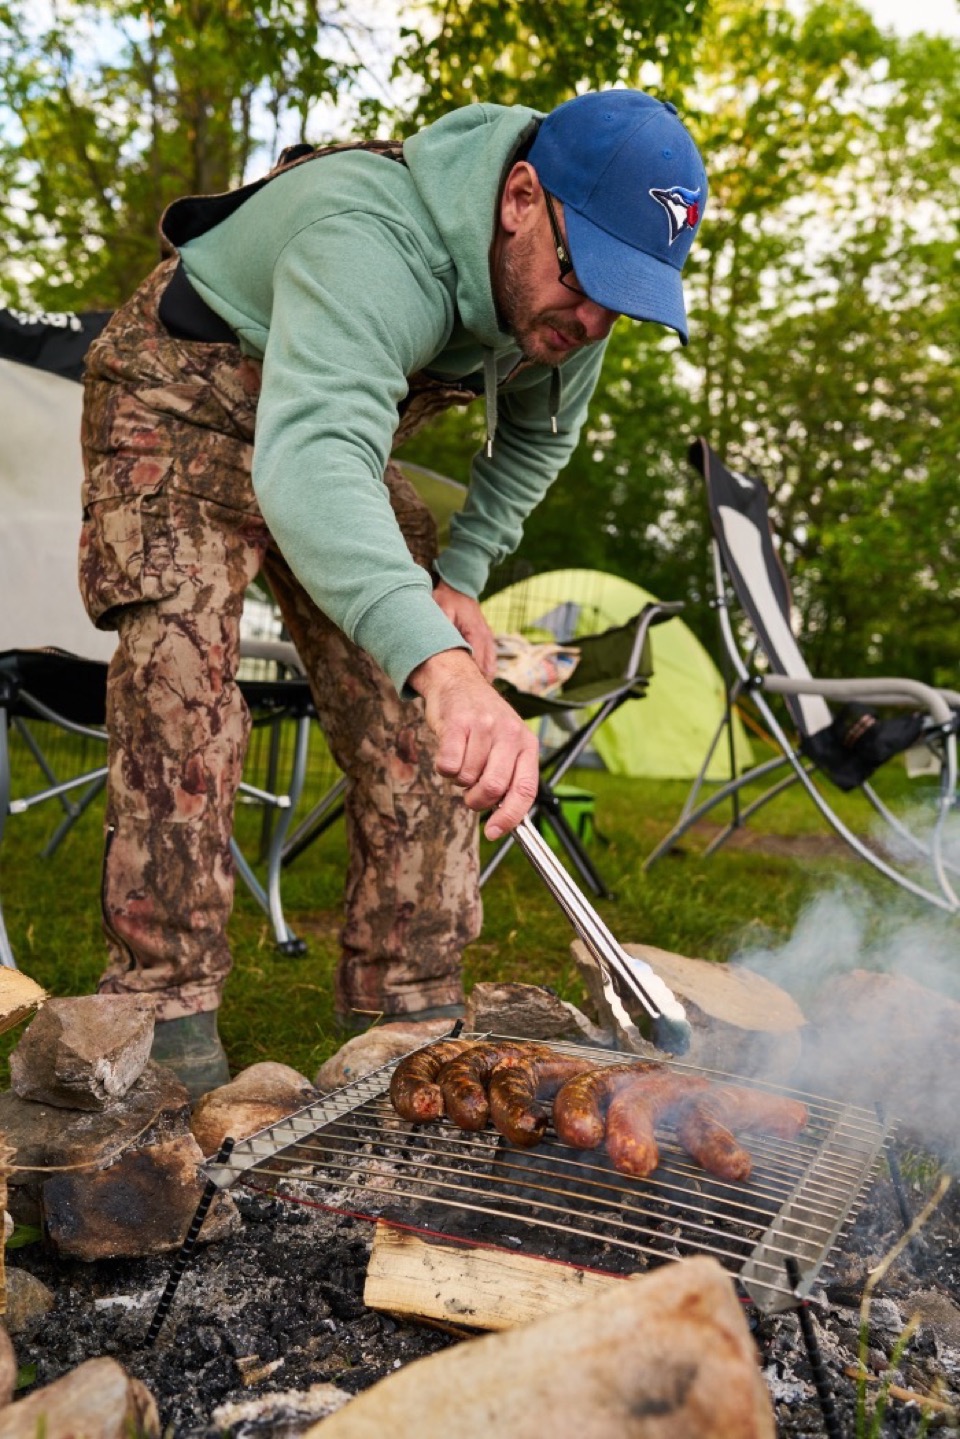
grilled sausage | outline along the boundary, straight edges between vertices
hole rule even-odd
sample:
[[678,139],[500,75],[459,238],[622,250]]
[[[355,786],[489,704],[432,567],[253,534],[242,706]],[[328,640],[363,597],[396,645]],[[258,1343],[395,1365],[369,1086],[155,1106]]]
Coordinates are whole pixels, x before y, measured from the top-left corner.
[[598,1067],[565,1083],[556,1095],[553,1112],[554,1126],[559,1140],[575,1148],[585,1150],[597,1148],[604,1140],[606,1112],[611,1101],[620,1088],[634,1080],[637,1075],[659,1067],[655,1061],[638,1061],[630,1064]]
[[709,1088],[709,1080],[661,1068],[657,1072],[641,1074],[621,1088],[609,1104],[606,1128],[606,1151],[614,1166],[620,1172],[642,1179],[654,1171],[659,1163],[659,1152],[655,1136],[655,1125],[671,1121],[681,1107]]
[[507,1041],[492,1041],[472,1044],[468,1050],[452,1059],[444,1065],[437,1077],[437,1081],[441,1088],[446,1115],[456,1126],[469,1131],[478,1131],[486,1126],[490,1113],[487,1085],[494,1070],[497,1066],[512,1067],[541,1050],[543,1046]]
[[788,1098],[739,1086],[716,1086],[707,1094],[694,1100],[680,1115],[677,1122],[677,1137],[683,1148],[709,1173],[725,1180],[742,1181],[748,1178],[752,1170],[752,1156],[736,1139],[733,1131],[759,1131],[782,1138],[794,1138],[808,1123],[808,1111],[803,1103]]
[[753,1157],[736,1139],[733,1133],[713,1116],[705,1103],[695,1101],[678,1118],[676,1129],[678,1141],[687,1152],[708,1173],[726,1181],[746,1181],[752,1171]]
[[756,1132],[792,1140],[807,1126],[809,1116],[806,1104],[788,1097],[738,1085],[721,1085],[712,1087],[706,1101],[712,1116],[735,1131]]
[[565,1082],[596,1067],[595,1062],[588,1059],[548,1052],[529,1056],[514,1067],[497,1066],[491,1076],[489,1086],[490,1117],[496,1129],[514,1145],[531,1148],[542,1140],[549,1118],[549,1107],[547,1103]]
[[444,1112],[442,1091],[436,1081],[439,1072],[443,1066],[473,1044],[468,1040],[452,1039],[438,1042],[417,1050],[403,1058],[396,1067],[391,1078],[389,1093],[395,1110],[402,1118],[418,1123],[424,1123],[440,1118]]

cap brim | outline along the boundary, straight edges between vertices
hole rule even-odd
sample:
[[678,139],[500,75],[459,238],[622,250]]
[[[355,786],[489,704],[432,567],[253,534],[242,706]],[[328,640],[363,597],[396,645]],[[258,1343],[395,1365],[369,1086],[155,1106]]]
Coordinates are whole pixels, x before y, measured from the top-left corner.
[[672,265],[652,257],[612,236],[586,219],[568,204],[564,206],[564,216],[570,255],[578,282],[590,299],[603,306],[634,319],[659,323],[675,330],[685,346],[688,341],[688,329],[680,271]]

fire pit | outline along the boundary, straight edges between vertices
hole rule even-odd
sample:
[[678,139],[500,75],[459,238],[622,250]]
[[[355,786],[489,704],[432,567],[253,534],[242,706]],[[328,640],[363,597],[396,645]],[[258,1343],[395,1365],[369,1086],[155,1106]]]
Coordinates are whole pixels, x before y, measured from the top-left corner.
[[[604,1156],[570,1149],[551,1139],[533,1150],[516,1150],[491,1129],[468,1135],[443,1120],[417,1127],[398,1118],[386,1092],[395,1064],[388,1064],[237,1145],[226,1160],[205,1165],[207,1179],[223,1190],[239,1183],[270,1191],[279,1199],[348,1206],[353,1214],[474,1241],[480,1236],[509,1248],[522,1241],[527,1252],[615,1273],[637,1273],[668,1260],[707,1253],[720,1261],[763,1314],[794,1308],[809,1292],[855,1213],[887,1137],[887,1127],[874,1111],[802,1094],[810,1115],[808,1126],[796,1139],[751,1137],[754,1167],[748,1182],[731,1183],[711,1177],[685,1156],[669,1129],[661,1132],[661,1162],[653,1175],[641,1181],[616,1172]],[[599,1066],[623,1061],[622,1056],[577,1045],[555,1044],[556,1052],[586,1057]],[[671,1069],[729,1082],[732,1076],[671,1061]],[[787,1094],[785,1089],[748,1081],[769,1093]]]

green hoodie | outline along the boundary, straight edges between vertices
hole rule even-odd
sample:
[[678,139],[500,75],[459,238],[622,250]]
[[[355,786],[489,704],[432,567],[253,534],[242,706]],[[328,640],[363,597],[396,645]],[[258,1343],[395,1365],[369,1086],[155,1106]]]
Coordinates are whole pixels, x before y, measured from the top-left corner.
[[488,264],[504,168],[537,113],[526,108],[474,105],[451,113],[404,143],[405,166],[362,150],[333,154],[282,172],[218,226],[183,246],[183,264],[198,293],[234,328],[245,351],[263,360],[263,385],[257,417],[252,481],[264,516],[281,551],[317,605],[382,666],[401,693],[412,670],[433,654],[465,643],[432,598],[430,576],[411,559],[395,521],[382,479],[409,376],[420,372],[485,388],[493,447],[473,459],[468,498],[436,567],[447,584],[477,598],[491,567],[518,545],[523,524],[575,447],[602,361],[603,344],[574,353],[563,366],[562,402],[551,417],[552,370],[535,364],[508,378],[521,357],[514,341],[498,327]]

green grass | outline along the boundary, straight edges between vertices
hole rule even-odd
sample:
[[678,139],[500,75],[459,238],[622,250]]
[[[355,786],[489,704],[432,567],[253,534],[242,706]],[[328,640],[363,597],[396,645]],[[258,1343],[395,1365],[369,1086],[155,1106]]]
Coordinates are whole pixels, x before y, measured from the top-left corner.
[[[645,874],[641,864],[676,818],[688,789],[687,783],[630,780],[582,770],[566,778],[595,793],[597,838],[591,852],[616,897],[596,905],[621,942],[639,941],[716,961],[725,961],[747,944],[779,945],[788,938],[804,903],[845,875],[882,902],[894,888],[853,857],[794,858],[729,849],[705,860],[702,837],[687,837],[681,854],[671,854]],[[342,1042],[332,1022],[331,979],[336,960],[345,854],[343,827],[339,822],[284,872],[283,899],[288,922],[310,944],[306,957],[286,958],[277,952],[265,917],[239,882],[230,935],[235,961],[222,1012],[221,1029],[234,1071],[265,1058],[289,1063],[309,1076]],[[104,960],[99,913],[102,800],[93,804],[51,859],[40,853],[60,816],[51,802],[9,819],[0,854],[0,890],[9,937],[21,968],[57,997],[93,992]],[[576,1003],[585,998],[569,955],[571,928],[524,856],[514,849],[484,888],[484,927],[465,957],[466,984],[499,979],[546,984]],[[776,836],[829,833],[805,796],[792,791],[762,811],[750,829]],[[236,831],[247,853],[256,852],[262,818],[259,807],[239,806]],[[319,745],[302,807],[306,810],[331,781],[333,772]],[[13,735],[16,795],[38,782],[33,762]],[[868,827],[870,810],[859,797],[833,796],[849,824],[862,832]],[[889,766],[882,787],[889,800],[917,795],[898,766]],[[264,746],[254,745],[248,778],[263,781]],[[20,1034],[16,1030],[0,1039],[2,1061]]]

